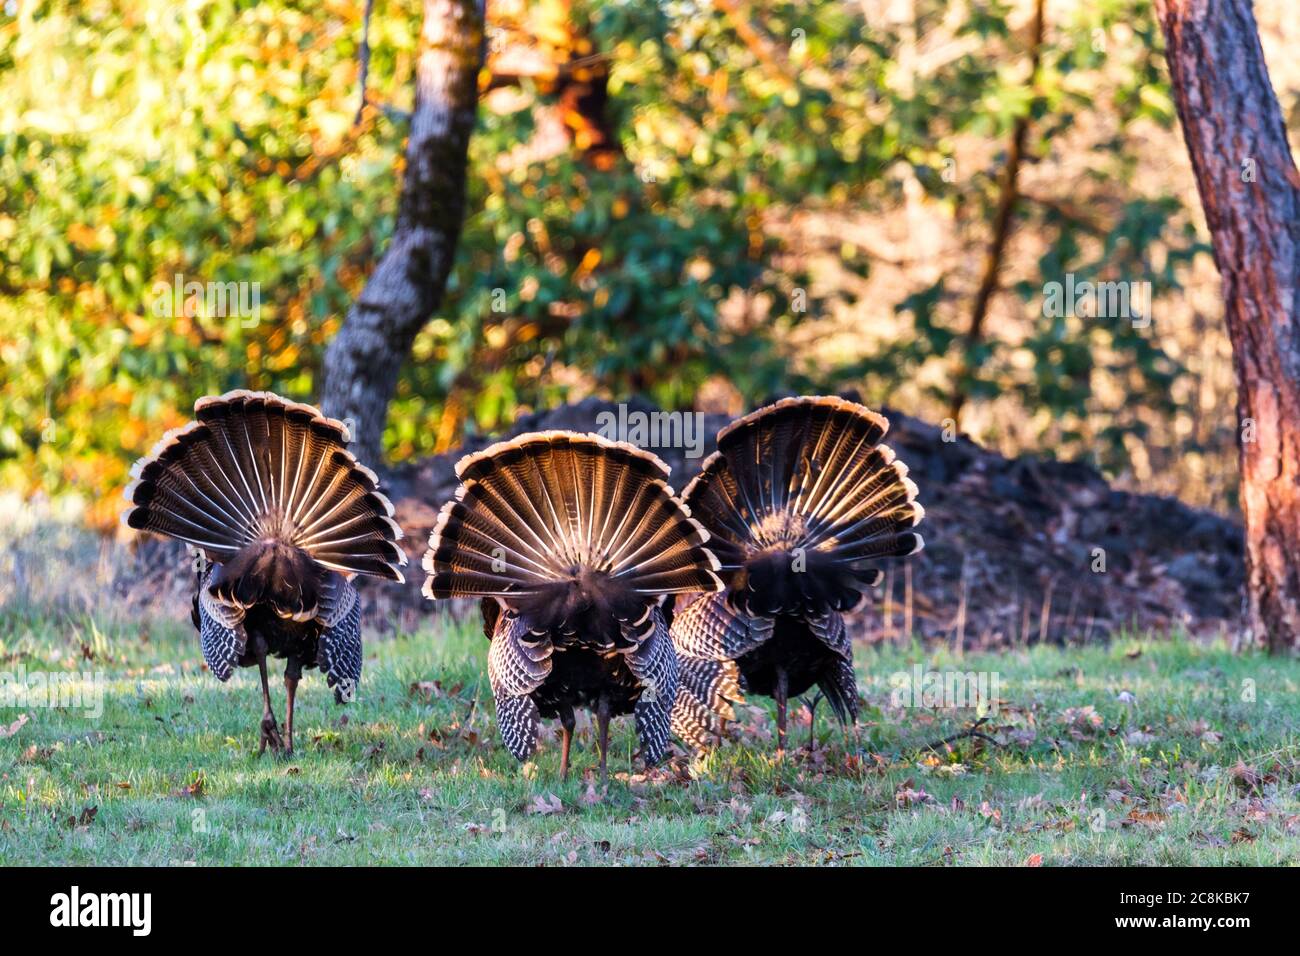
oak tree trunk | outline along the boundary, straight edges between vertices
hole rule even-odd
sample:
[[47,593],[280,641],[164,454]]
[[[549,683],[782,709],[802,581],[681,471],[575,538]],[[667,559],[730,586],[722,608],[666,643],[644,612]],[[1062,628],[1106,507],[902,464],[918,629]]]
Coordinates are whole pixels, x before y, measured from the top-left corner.
[[477,117],[477,80],[483,54],[484,18],[480,0],[424,0],[422,28],[415,76],[416,90],[405,157],[405,172],[394,233],[388,247],[325,354],[321,398],[325,413],[350,422],[356,455],[373,466],[380,463],[382,432],[401,368],[417,334],[441,303],[465,213],[467,146]]
[[1233,345],[1238,399],[1242,507],[1246,530],[1247,612],[1251,639],[1275,652],[1300,648],[1300,178],[1290,151],[1281,111],[1269,79],[1249,0],[1157,0],[1176,103],[1211,234],[1215,259],[1221,275],[1227,327]]

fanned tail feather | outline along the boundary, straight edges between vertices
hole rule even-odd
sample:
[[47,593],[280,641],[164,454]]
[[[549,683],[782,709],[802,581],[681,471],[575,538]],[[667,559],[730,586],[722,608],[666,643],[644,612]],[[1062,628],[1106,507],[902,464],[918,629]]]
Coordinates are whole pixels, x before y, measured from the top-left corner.
[[709,535],[667,486],[668,468],[656,456],[629,445],[573,432],[554,431],[527,434],[460,459],[455,469],[462,485],[441,511],[422,565],[427,573],[423,593],[433,600],[465,595],[496,598],[522,614],[536,627],[558,626],[582,608],[596,606],[620,620],[643,620],[647,601],[660,594],[720,590],[719,563],[706,545]]
[[879,443],[888,429],[888,420],[860,405],[833,396],[784,399],[733,422],[718,434],[718,448],[683,493],[688,506],[714,535],[714,546],[724,561],[736,607],[754,615],[840,611],[855,606],[864,588],[878,582],[882,560],[917,553],[924,543],[914,529],[924,515],[915,485],[890,448]]
[[[276,567],[294,564],[283,548],[296,549],[318,565],[341,572],[373,575],[401,581],[406,557],[396,542],[402,537],[389,501],[378,489],[378,478],[345,448],[349,437],[344,424],[325,417],[315,408],[268,393],[237,390],[221,396],[201,398],[195,405],[196,420],[164,436],[149,455],[136,462],[126,497],[131,504],[122,517],[128,527],[175,537],[199,548],[210,561],[226,564],[241,556],[244,564],[265,566],[269,555],[277,555]],[[240,578],[246,594],[252,578]]]

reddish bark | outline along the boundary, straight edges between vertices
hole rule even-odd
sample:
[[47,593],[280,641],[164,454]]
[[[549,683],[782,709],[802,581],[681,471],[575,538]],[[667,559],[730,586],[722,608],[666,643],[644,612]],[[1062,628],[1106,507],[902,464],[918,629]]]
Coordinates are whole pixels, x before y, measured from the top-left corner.
[[1241,502],[1245,521],[1247,570],[1247,622],[1252,640],[1276,652],[1300,648],[1300,178],[1289,148],[1281,110],[1270,82],[1249,0],[1157,0],[1176,104],[1211,234],[1215,259],[1221,275],[1227,327],[1233,344],[1240,420]]

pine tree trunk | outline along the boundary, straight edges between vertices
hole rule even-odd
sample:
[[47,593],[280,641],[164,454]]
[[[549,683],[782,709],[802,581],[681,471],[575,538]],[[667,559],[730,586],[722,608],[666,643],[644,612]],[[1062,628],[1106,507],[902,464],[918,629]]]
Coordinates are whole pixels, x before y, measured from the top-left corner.
[[414,105],[405,155],[406,165],[395,230],[388,247],[325,354],[321,398],[325,413],[349,422],[354,438],[354,450],[361,460],[375,466],[380,462],[382,432],[401,368],[417,334],[441,303],[465,212],[467,147],[477,114],[477,78],[483,55],[484,23],[480,0],[424,0]]
[[1268,76],[1250,0],[1155,0],[1165,39],[1174,95],[1211,234],[1215,259],[1222,278],[1226,323],[1233,346],[1238,398],[1242,508],[1246,527],[1247,611],[1251,638],[1274,652],[1300,649],[1300,178],[1289,148],[1283,118]]

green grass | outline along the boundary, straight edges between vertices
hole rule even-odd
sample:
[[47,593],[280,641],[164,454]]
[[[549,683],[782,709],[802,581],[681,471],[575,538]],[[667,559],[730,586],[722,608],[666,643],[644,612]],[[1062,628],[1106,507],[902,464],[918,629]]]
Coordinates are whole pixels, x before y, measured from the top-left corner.
[[[683,759],[653,774],[629,773],[630,719],[617,720],[608,790],[592,786],[592,726],[580,722],[573,780],[560,782],[556,739],[548,728],[535,763],[521,769],[499,745],[484,670],[485,644],[475,622],[457,624],[431,614],[425,631],[369,641],[360,700],[338,708],[317,674],[308,673],[298,699],[298,754],[289,762],[254,756],[259,706],[255,672],[244,671],[224,686],[204,672],[189,622],[114,623],[10,609],[0,616],[0,672],[102,670],[106,677],[103,715],[33,706],[0,709],[0,733],[28,717],[0,746],[0,864],[379,864],[696,863],[924,865],[1271,864],[1300,862],[1300,663],[1170,641],[1136,640],[1086,649],[1047,648],[955,660],[916,649],[858,649],[859,679],[865,702],[859,749],[849,748],[823,706],[817,719],[819,750],[774,761],[768,710],[745,708],[742,737],[693,768]],[[969,726],[970,711],[893,707],[888,676],[917,663],[932,668],[998,672],[1002,705],[986,727],[997,743],[963,739],[950,754],[927,755],[922,745]],[[804,721],[792,733],[801,747],[809,729]]]

